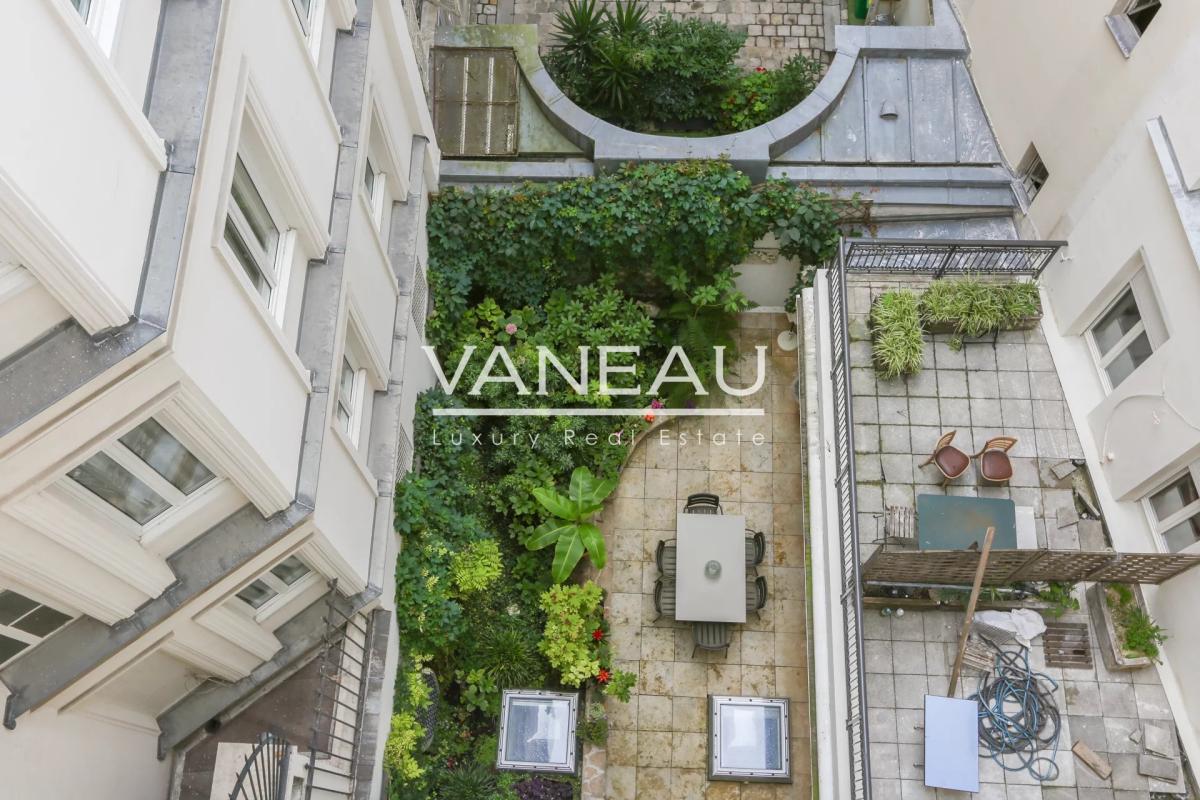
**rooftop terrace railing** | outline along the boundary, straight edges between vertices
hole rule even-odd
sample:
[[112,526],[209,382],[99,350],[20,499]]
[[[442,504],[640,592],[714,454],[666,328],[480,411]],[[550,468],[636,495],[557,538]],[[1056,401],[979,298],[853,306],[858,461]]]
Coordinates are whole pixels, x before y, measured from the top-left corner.
[[850,766],[854,800],[871,800],[870,756],[862,624],[863,605],[855,473],[849,349],[849,315],[847,305],[847,273],[901,273],[939,278],[949,274],[1004,274],[1016,277],[1037,277],[1065,242],[1049,241],[890,240],[886,239],[842,240],[836,262],[827,271],[830,305],[834,433],[839,536],[842,559],[842,603],[844,620],[847,679],[847,720]]

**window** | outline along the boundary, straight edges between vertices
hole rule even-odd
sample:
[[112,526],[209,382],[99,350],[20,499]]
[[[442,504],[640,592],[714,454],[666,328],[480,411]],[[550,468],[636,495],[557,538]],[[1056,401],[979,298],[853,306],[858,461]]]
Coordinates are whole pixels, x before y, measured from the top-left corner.
[[92,0],[69,0],[86,24],[89,20],[89,16],[91,10]]
[[278,265],[282,227],[277,223],[239,154],[236,161],[229,205],[224,230],[224,237],[233,255],[245,272],[255,290],[268,306],[272,307],[278,281]]
[[335,398],[335,410],[336,424],[354,446],[358,446],[361,432],[368,422],[367,401],[370,385],[374,386],[378,382],[370,379],[367,367],[370,363],[362,338],[357,332],[357,316],[353,315],[347,329],[340,368],[336,377]]
[[1153,348],[1131,285],[1127,287],[1117,300],[1090,329],[1090,336],[1101,367],[1108,377],[1111,386],[1115,388],[1152,354]]
[[256,611],[276,597],[287,594],[291,588],[307,575],[311,573],[310,567],[297,557],[290,556],[257,578],[235,595]]
[[348,359],[343,358],[337,393],[337,421],[342,430],[353,438],[352,423],[356,414],[355,410],[356,404],[355,399],[357,379],[357,372]]
[[1178,552],[1200,541],[1200,495],[1197,491],[1197,474],[1200,470],[1200,464],[1196,464],[1184,474],[1173,479],[1165,487],[1150,495],[1146,500],[1151,519],[1156,531],[1163,539],[1170,551]]
[[67,473],[69,478],[140,525],[144,525],[169,509],[185,502],[186,498],[216,476],[158,422],[150,418]]
[[541,772],[574,773],[577,759],[576,724],[578,705],[578,694],[531,690],[503,690],[497,766],[502,769]]
[[369,156],[365,161],[363,186],[371,218],[378,229],[382,227],[386,182],[386,176],[378,170],[373,159]]
[[709,702],[710,748],[709,778],[743,781],[790,781],[789,707],[787,699],[711,696]]
[[1031,144],[1018,169],[1018,173],[1021,183],[1030,202],[1034,199],[1048,180],[1049,174],[1036,148]]
[[1125,10],[1124,14],[1136,29],[1139,35],[1144,33],[1162,5],[1160,0],[1130,0]]
[[0,589],[0,665],[6,662],[30,646],[34,645],[70,621],[71,617],[14,591]]

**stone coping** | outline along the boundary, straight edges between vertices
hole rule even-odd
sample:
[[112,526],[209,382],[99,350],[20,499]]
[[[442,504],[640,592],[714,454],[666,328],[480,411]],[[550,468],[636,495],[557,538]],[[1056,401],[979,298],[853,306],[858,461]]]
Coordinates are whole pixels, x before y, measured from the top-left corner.
[[566,137],[590,156],[600,170],[612,169],[628,161],[667,161],[729,157],[734,166],[758,182],[766,178],[768,163],[811,135],[835,107],[860,56],[908,56],[963,57],[969,53],[968,43],[949,0],[933,0],[934,26],[836,26],[836,53],[827,72],[810,95],[784,115],[748,131],[709,137],[680,137],[632,132],[607,122],[577,106],[555,83],[540,58],[536,25],[477,25],[438,29],[435,45],[447,47],[513,47],[521,70],[543,115]]

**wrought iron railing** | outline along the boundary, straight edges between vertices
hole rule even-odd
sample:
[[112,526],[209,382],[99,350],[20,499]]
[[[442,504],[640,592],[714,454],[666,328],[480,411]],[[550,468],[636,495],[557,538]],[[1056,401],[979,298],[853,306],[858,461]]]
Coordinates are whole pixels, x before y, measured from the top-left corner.
[[847,279],[847,273],[904,273],[938,278],[948,274],[1002,274],[1037,277],[1065,242],[843,239],[836,262],[827,270],[829,294],[836,475],[835,480],[842,569],[842,595],[847,675],[847,722],[850,768],[854,800],[870,800],[872,794],[862,622],[863,606],[854,456]]

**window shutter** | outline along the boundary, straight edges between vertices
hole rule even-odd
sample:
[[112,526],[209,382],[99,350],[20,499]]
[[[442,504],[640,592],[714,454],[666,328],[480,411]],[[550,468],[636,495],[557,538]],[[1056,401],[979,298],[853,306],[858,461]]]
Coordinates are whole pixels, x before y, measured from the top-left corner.
[[434,114],[438,143],[443,155],[472,157],[513,156],[518,153],[518,100],[519,74],[514,51],[505,49],[434,48]]

